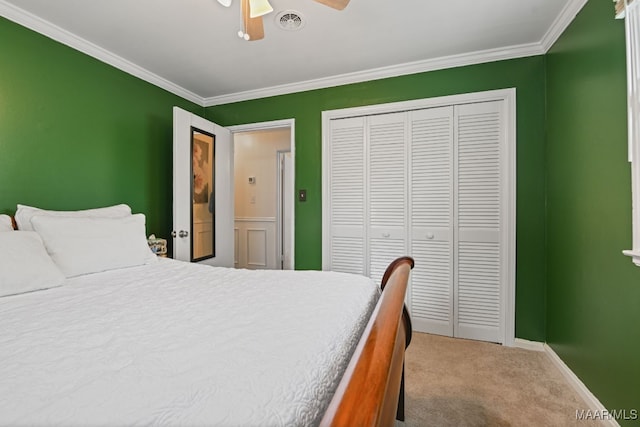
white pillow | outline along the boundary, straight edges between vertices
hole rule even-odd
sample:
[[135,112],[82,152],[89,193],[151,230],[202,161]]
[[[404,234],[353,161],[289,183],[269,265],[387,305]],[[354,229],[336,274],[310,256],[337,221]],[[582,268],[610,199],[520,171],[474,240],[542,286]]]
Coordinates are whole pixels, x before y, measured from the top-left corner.
[[148,245],[146,237],[145,217],[142,213],[120,218],[76,218],[56,216],[35,216],[30,220],[35,230],[41,237],[49,254],[66,277],[71,277],[85,274],[141,265],[157,261],[157,257],[152,252]]
[[11,220],[11,218],[7,215],[2,214],[4,215],[0,215],[0,232],[11,231],[13,231],[13,226]]
[[74,211],[59,211],[45,210],[33,207],[18,204],[15,219],[18,229],[25,231],[33,231],[34,229],[31,223],[32,217],[36,215],[47,216],[81,217],[100,218],[121,218],[132,214],[131,208],[125,204],[121,204],[113,206],[100,208]]
[[16,294],[59,286],[64,282],[65,278],[48,254],[39,235],[34,232],[14,232],[10,233],[0,233],[0,296]]

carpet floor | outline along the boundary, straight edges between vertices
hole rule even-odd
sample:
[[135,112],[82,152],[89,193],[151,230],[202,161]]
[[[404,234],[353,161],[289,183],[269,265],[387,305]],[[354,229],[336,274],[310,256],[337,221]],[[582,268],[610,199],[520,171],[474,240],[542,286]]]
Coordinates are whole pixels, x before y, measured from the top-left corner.
[[497,344],[418,333],[414,332],[411,344],[405,356],[405,395],[406,427],[477,427],[484,426],[587,427],[600,425],[598,421],[588,420],[577,420],[576,411],[589,409],[586,404],[565,379],[549,358],[546,353],[502,346]]

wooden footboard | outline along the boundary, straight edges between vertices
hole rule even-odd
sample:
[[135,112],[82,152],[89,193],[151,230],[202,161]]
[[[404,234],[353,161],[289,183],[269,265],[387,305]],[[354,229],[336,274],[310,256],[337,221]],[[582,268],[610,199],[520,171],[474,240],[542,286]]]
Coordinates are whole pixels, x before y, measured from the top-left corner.
[[346,427],[359,426],[393,426],[397,414],[403,419],[404,387],[404,352],[411,339],[411,322],[404,303],[409,274],[415,263],[409,256],[397,259],[389,265],[383,277],[381,285],[382,293],[377,305],[332,400],[320,424],[322,426]]

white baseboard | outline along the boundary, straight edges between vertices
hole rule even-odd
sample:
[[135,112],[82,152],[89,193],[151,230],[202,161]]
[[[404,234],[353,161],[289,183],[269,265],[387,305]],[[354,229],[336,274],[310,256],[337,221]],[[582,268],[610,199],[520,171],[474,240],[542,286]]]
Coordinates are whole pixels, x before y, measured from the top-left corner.
[[[545,343],[518,338],[514,340],[514,347],[535,351],[541,351],[546,353],[552,362],[560,371],[571,386],[586,403],[587,409],[593,413],[604,414],[608,411],[597,398],[571,370],[554,351],[550,346]],[[608,427],[620,427],[617,421],[611,417],[610,419],[601,419],[601,425]],[[576,408],[577,411],[582,408]]]
[[529,350],[544,352],[545,350],[545,344],[541,342],[531,341],[524,339],[519,338],[515,338],[513,347]]
[[[594,413],[604,414],[608,411],[597,398],[561,359],[550,346],[545,343],[543,346],[545,351],[553,363],[560,371],[574,389],[582,398],[585,402],[590,410]],[[601,419],[601,425],[609,427],[620,427],[619,423],[612,417],[608,419]]]

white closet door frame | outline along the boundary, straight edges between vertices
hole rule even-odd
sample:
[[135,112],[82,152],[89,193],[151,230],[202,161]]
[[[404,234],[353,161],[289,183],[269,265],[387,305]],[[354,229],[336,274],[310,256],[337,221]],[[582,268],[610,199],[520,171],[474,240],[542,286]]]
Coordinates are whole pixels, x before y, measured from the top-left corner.
[[504,152],[505,168],[505,184],[508,197],[503,201],[505,210],[504,225],[505,231],[502,235],[501,244],[506,253],[505,257],[507,264],[504,270],[504,277],[502,297],[504,311],[503,326],[504,324],[502,344],[513,347],[515,338],[515,307],[516,245],[516,88],[504,89],[399,102],[325,111],[322,112],[322,170],[323,175],[322,184],[323,206],[323,269],[330,269],[330,255],[329,246],[330,220],[327,202],[329,195],[328,180],[329,174],[328,167],[329,161],[330,121],[334,119],[364,116],[422,109],[436,107],[491,101],[504,101],[505,115],[505,132],[508,142]]

